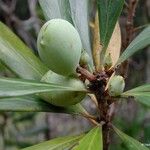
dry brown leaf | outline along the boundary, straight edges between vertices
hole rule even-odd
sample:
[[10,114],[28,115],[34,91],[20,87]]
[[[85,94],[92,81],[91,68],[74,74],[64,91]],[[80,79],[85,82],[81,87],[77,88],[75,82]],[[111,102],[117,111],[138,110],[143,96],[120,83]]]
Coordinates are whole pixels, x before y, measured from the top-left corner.
[[[112,62],[112,66],[114,66],[118,59],[120,55],[121,45],[121,33],[119,23],[117,22],[109,44],[107,49],[107,53],[106,54],[110,53],[111,54]],[[102,46],[100,44],[99,27],[98,17],[98,13],[96,13],[95,22],[94,21],[93,36],[93,57],[95,65],[96,70],[99,71],[102,69],[100,62],[100,53],[102,49]]]
[[120,55],[121,45],[121,33],[119,24],[118,21],[116,25],[113,33],[109,44],[107,50],[109,52],[110,52],[112,60],[113,65],[115,65],[115,64],[117,61]]

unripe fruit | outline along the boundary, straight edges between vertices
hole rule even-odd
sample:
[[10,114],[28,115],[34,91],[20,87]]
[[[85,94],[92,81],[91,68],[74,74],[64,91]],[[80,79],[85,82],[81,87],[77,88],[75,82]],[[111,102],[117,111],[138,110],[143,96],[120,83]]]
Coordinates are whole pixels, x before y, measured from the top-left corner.
[[[76,104],[83,100],[83,99],[85,96],[86,95],[85,92],[75,91],[57,91],[53,92],[45,93],[40,94],[43,99],[52,104],[58,106],[67,106]],[[74,78],[62,76],[63,75],[59,75],[51,71],[49,71],[42,77],[41,81],[49,83],[56,83],[58,84],[67,86],[72,87],[79,89],[81,89],[85,88],[83,83],[79,80]]]
[[112,77],[109,82],[108,87],[108,91],[110,96],[117,96],[121,95],[123,91],[125,86],[125,82],[123,77],[118,75],[116,75]]
[[109,69],[112,65],[112,61],[110,53],[109,53],[105,56],[104,63],[104,67],[106,70],[110,70]]
[[90,58],[88,54],[84,49],[81,54],[80,61],[80,65],[82,66],[86,65],[90,62]]
[[38,50],[40,57],[45,64],[53,71],[56,73],[67,76],[75,73],[77,65],[79,64],[79,60],[80,60],[82,46],[80,37],[77,31],[74,27],[72,27],[74,26],[67,21],[62,19],[52,19],[44,24],[39,33],[37,42]]

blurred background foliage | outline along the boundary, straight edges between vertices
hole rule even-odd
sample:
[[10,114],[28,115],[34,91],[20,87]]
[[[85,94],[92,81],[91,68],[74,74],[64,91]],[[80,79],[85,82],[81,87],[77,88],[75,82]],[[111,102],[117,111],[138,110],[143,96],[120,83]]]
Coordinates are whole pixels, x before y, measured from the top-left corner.
[[[0,150],[15,150],[29,146],[55,137],[67,135],[72,135],[89,130],[91,125],[87,120],[80,117],[67,115],[63,114],[43,113],[5,112],[0,112]],[[43,13],[39,5],[37,0],[0,0],[0,20],[12,29],[27,45],[32,48],[34,53],[37,55],[36,38],[41,26],[45,22]],[[116,107],[115,115],[114,120],[115,124],[126,133],[131,136],[146,144],[150,144],[150,113],[149,109],[129,99],[128,101],[121,101]],[[147,49],[139,52],[131,58],[130,57],[129,64],[128,75],[126,89],[129,89],[145,83],[150,83],[150,49]],[[139,0],[136,10],[134,21],[134,27],[137,29],[134,36],[141,30],[138,27],[150,22],[150,0]],[[124,43],[126,36],[126,32],[125,28],[126,26],[127,10],[128,9],[124,8],[120,18],[120,22],[122,33],[122,43]],[[111,150],[128,150],[122,143],[116,136],[112,134],[111,146]],[[15,75],[9,70],[0,62],[0,76],[4,76],[15,77]],[[95,106],[88,100],[83,102],[90,111],[94,113]],[[92,4],[96,0],[91,0]],[[91,10],[91,18],[93,13]],[[128,4],[129,0],[126,1]]]

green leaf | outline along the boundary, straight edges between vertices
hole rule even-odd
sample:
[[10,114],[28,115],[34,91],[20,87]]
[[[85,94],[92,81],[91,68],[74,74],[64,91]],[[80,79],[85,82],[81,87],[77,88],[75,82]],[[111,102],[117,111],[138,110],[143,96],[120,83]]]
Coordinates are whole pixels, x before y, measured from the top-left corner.
[[1,61],[0,62],[0,71],[4,71],[5,70],[5,66],[3,65]]
[[74,148],[74,150],[101,150],[103,149],[102,134],[102,130],[101,126],[98,126],[94,128],[79,141],[79,145]]
[[71,9],[71,14],[73,22],[80,35],[82,41],[83,47],[88,53],[91,57],[92,59],[91,48],[90,38],[89,27],[89,0],[69,0]]
[[150,92],[149,95],[145,96],[141,95],[135,96],[135,99],[139,102],[147,107],[149,107],[150,109]]
[[68,150],[72,148],[70,147],[73,147],[76,143],[77,145],[78,141],[85,135],[78,135],[80,136],[75,136],[61,137],[53,139],[49,141],[44,142],[30,147],[22,149],[23,150],[65,150],[63,149]]
[[58,0],[59,7],[60,11],[61,17],[62,18],[69,21],[69,22],[73,24],[72,17],[71,16],[71,12],[69,0]]
[[46,20],[48,20],[56,18],[61,18],[67,20],[72,23],[72,20],[70,11],[70,7],[69,0],[46,0],[42,1],[44,0],[39,0],[39,2],[41,6],[45,16]]
[[140,86],[133,89],[127,91],[121,94],[123,95],[120,96],[124,97],[127,97],[132,96],[139,102],[143,104],[148,107],[150,107],[150,84],[146,84],[141,86]]
[[115,131],[120,138],[121,138],[128,148],[130,150],[150,150],[148,148],[143,145],[145,144],[143,144],[131,137],[127,135],[115,127],[113,126],[114,131]]
[[116,65],[120,64],[121,63],[126,60],[136,52],[148,46],[149,44],[150,46],[150,26],[149,26],[143,30],[130,44],[122,54],[119,59]]
[[150,84],[146,84],[141,86],[140,86],[133,89],[127,91],[123,93],[122,92],[122,96],[126,96],[124,97],[128,96],[132,96],[145,95],[145,96],[150,94]]
[[58,0],[39,0],[40,6],[41,6],[44,13],[44,15],[47,21],[48,20],[55,18],[61,18],[60,10],[59,9]]
[[98,13],[99,17],[99,21],[100,35],[100,42],[102,46],[102,47],[101,57],[102,63],[106,52],[106,50],[107,48],[113,32],[118,19],[120,15],[124,4],[124,0],[97,0],[98,9],[99,15]]
[[15,73],[22,78],[29,79],[40,80],[42,77],[48,70],[42,63],[31,51],[13,32],[6,26],[2,23],[0,21],[0,60]]
[[0,112],[46,112],[63,113],[72,114],[81,115],[86,113],[86,111],[80,104],[74,105],[67,107],[57,107],[50,104],[49,103],[42,100],[36,97],[15,97],[11,98],[1,98],[0,101]]
[[86,92],[86,89],[84,88],[76,89],[78,88],[72,87],[70,85],[70,87],[63,85],[56,84],[52,83],[45,83],[32,81],[30,80],[18,79],[4,78],[0,78],[0,97],[4,97],[19,96],[33,94],[45,92],[62,91],[79,91]]

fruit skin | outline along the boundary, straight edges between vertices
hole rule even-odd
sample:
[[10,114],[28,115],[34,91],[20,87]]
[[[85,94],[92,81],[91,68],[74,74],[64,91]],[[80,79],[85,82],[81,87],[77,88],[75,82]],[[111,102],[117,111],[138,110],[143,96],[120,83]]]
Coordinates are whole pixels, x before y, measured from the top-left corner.
[[110,96],[118,96],[122,94],[125,87],[125,82],[123,77],[118,75],[116,75],[112,77],[109,82],[108,87],[108,91]]
[[[75,91],[54,91],[56,92],[44,93],[40,94],[43,99],[52,104],[56,106],[67,106],[76,104],[83,100],[86,94],[85,92]],[[79,80],[74,78],[62,76],[63,75],[59,75],[51,71],[49,71],[42,77],[41,81],[43,82],[52,83],[56,83],[62,85],[73,87],[79,88],[81,89],[85,88],[84,84]]]
[[104,62],[104,66],[105,70],[109,70],[109,68],[113,65],[111,55],[109,52],[105,57]]
[[80,37],[77,31],[73,26],[73,25],[68,22],[68,21],[61,19],[52,19],[44,24],[40,31],[38,36],[37,43],[38,50],[40,57],[42,60],[50,69],[51,70],[56,73],[67,76],[75,73],[77,65],[78,65],[80,59],[82,46]]
[[81,66],[85,66],[89,64],[90,60],[90,58],[88,54],[84,49],[81,54],[80,61],[81,62],[79,62]]

